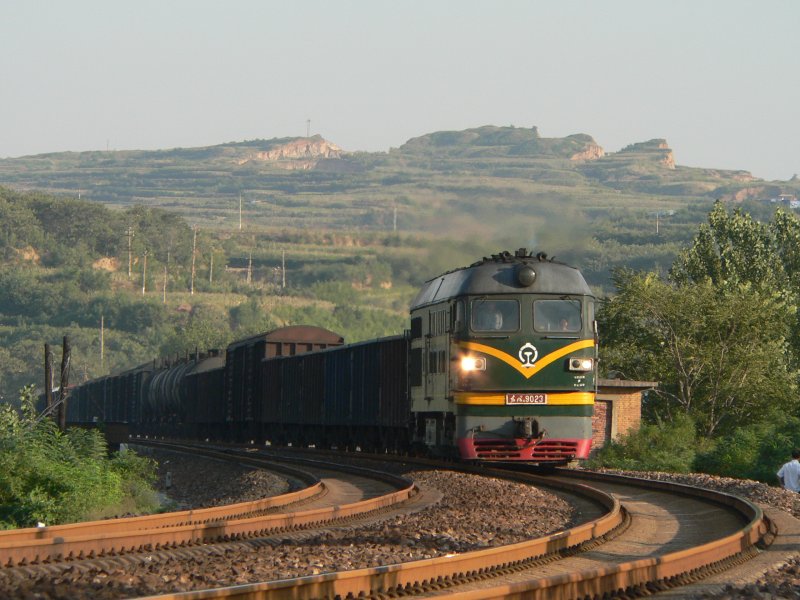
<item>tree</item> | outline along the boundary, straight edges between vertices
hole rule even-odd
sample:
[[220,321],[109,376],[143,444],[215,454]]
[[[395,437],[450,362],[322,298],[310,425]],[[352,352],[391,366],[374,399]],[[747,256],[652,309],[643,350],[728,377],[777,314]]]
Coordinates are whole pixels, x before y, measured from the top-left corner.
[[199,305],[194,308],[185,325],[176,329],[174,333],[165,341],[161,348],[161,354],[179,353],[197,350],[201,351],[224,348],[230,343],[232,336],[228,323],[227,316],[222,310],[210,305]]
[[231,327],[239,337],[253,335],[271,330],[276,327],[275,322],[261,305],[256,297],[251,297],[248,301],[234,307],[229,310]]
[[628,378],[660,381],[659,386],[644,408],[652,414],[670,418],[677,412],[684,412],[693,418],[701,434],[709,436],[725,433],[749,421],[758,419],[773,407],[790,411],[797,408],[796,393],[797,373],[791,368],[792,358],[787,341],[794,318],[794,307],[777,292],[762,291],[749,283],[716,287],[710,280],[680,284],[664,281],[655,274],[620,271],[613,276],[619,295],[604,302],[598,317],[601,327],[601,348],[605,368],[621,371]]
[[682,252],[670,270],[670,278],[679,283],[693,282],[698,283],[708,279],[718,288],[733,288],[746,282],[758,288],[787,289],[787,280],[779,249],[779,241],[775,234],[776,229],[788,232],[791,226],[785,214],[776,213],[776,223],[772,226],[756,221],[749,215],[738,209],[729,214],[722,202],[717,201],[708,216],[708,223],[700,226],[692,246]]
[[[774,212],[771,222],[765,224],[757,221],[739,209],[729,212],[719,200],[708,215],[708,223],[701,225],[692,246],[682,252],[670,271],[670,279],[678,283],[710,281],[719,289],[733,289],[743,284],[748,284],[765,293],[777,292],[791,304],[797,304],[800,299],[800,221],[795,214],[779,209]],[[800,365],[800,321],[796,312],[790,317],[791,337],[794,363]]]

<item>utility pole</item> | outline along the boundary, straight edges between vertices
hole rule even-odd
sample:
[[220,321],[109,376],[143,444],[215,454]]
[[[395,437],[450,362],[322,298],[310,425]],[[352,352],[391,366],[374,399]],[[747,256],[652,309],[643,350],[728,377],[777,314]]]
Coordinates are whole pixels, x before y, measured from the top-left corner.
[[240,192],[239,197],[239,229],[241,232],[242,228],[242,195]]
[[192,254],[191,273],[190,294],[193,295],[194,293],[195,266],[196,262],[196,252],[197,230],[196,224],[193,228],[193,237]]
[[63,343],[61,369],[61,377],[59,394],[58,413],[58,426],[61,431],[64,431],[66,427],[66,405],[67,391],[71,358],[71,350],[68,336],[63,336]]
[[168,265],[169,267],[171,253],[168,251],[166,264],[165,265],[164,271],[163,294],[163,303],[166,304],[166,296],[168,280]]
[[45,390],[46,408],[49,415],[53,405],[53,354],[49,344],[45,343],[44,347],[45,359]]
[[100,367],[102,372],[104,365],[104,315],[101,314],[100,333]]
[[247,276],[247,284],[251,283],[252,279],[252,252],[250,252],[249,255],[248,263]]
[[145,249],[143,257],[143,261],[142,282],[142,295],[145,295],[146,289],[146,275],[147,259],[148,251]]
[[128,259],[129,257],[128,266],[128,279],[130,280],[132,276],[132,239],[134,236],[134,229],[129,226],[126,230],[126,235],[128,239]]
[[285,263],[285,250],[282,250],[282,265],[281,269],[282,277],[282,288],[286,287]]

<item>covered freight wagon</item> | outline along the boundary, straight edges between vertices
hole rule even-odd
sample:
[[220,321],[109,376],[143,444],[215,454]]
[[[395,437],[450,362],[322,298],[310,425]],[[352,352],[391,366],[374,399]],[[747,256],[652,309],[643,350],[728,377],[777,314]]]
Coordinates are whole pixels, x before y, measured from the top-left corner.
[[406,377],[407,339],[402,335],[330,349],[313,354],[264,360],[263,379],[264,396],[262,429],[266,438],[275,443],[372,449],[382,448],[391,449],[399,448],[406,442],[410,416]]
[[244,441],[262,437],[260,424],[264,421],[262,414],[262,405],[264,400],[262,364],[263,360],[277,357],[292,356],[344,344],[343,337],[324,328],[312,326],[287,326],[235,342],[229,345],[226,352],[224,413],[224,421],[230,429],[231,440]]
[[216,350],[210,350],[207,356],[200,359],[186,375],[185,385],[187,391],[186,395],[192,405],[184,407],[185,421],[188,436],[204,439],[222,439],[223,432],[221,428],[223,421],[224,379],[225,355]]

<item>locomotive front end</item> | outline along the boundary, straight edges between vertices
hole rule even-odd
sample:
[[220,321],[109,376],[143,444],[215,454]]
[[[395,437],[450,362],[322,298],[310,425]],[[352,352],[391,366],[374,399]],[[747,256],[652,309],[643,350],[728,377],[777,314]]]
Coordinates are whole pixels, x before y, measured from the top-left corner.
[[[412,411],[426,423],[416,429],[425,432],[427,445],[433,437],[430,430],[442,435],[435,441],[453,445],[462,459],[485,461],[522,461],[551,464],[589,457],[591,442],[591,423],[595,399],[596,341],[594,318],[594,297],[577,269],[549,260],[542,254],[532,256],[522,249],[513,254],[502,253],[441,277],[437,289],[442,301],[417,306],[412,312],[429,318],[443,310],[450,316],[444,326],[429,325],[427,334],[416,344],[412,317],[412,354],[416,346],[429,360],[421,360],[422,377],[412,381]],[[447,358],[446,377],[436,378],[442,351]],[[443,408],[443,416],[432,409]]]

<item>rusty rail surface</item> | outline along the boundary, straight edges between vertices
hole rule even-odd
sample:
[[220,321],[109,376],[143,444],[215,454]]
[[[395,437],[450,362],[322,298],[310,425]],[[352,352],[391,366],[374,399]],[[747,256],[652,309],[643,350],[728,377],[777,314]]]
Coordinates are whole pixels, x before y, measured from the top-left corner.
[[[597,500],[606,504],[610,512],[599,519],[560,533],[514,545],[402,564],[216,589],[152,596],[141,600],[199,600],[218,599],[255,600],[366,597],[385,597],[398,594],[423,596],[441,588],[490,577],[492,572],[511,572],[546,556],[570,550],[609,533],[623,523],[625,512],[616,500],[600,491],[576,484]],[[488,598],[532,598],[545,600],[593,597],[618,594],[637,595],[685,583],[704,569],[724,566],[730,561],[745,560],[770,528],[760,508],[745,500],[726,494],[667,482],[644,480],[601,474],[587,474],[580,477],[608,481],[621,481],[642,487],[657,488],[684,495],[701,497],[734,510],[748,523],[739,531],[715,541],[684,550],[595,569],[548,577],[532,578],[523,582],[460,592],[456,589],[448,589],[449,594],[457,598],[473,600]]]
[[[415,486],[407,480],[382,474],[377,478],[394,486],[396,491],[369,499],[343,505],[300,511],[244,517],[239,515],[255,513],[319,494],[323,487],[322,483],[310,474],[291,469],[294,476],[316,482],[308,488],[282,496],[220,507],[160,515],[90,522],[59,526],[8,531],[0,533],[0,566],[14,566],[153,550],[262,536],[278,531],[296,529],[337,521],[377,510],[405,501],[417,492]],[[268,462],[263,458],[217,453],[227,459],[263,467]],[[367,470],[348,468],[350,472]]]

